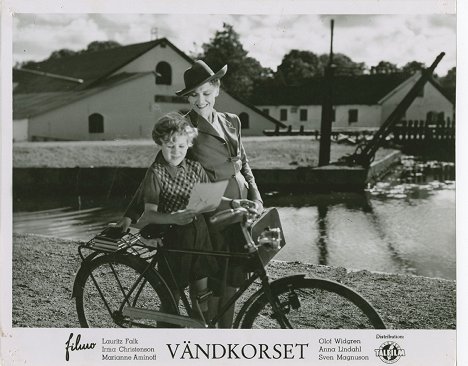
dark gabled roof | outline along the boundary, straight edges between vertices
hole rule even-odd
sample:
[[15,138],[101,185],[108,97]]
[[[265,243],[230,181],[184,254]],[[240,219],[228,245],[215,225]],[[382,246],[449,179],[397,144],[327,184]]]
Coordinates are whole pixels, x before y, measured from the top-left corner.
[[[192,59],[165,38],[153,41],[114,48],[104,50],[84,53],[36,63],[28,66],[29,70],[13,69],[13,82],[18,85],[14,88],[13,109],[14,120],[27,118],[41,114],[101,91],[105,89],[148,73],[120,73],[110,77],[113,73],[158,45],[163,46],[168,46],[189,63],[194,63]],[[270,121],[282,127],[286,125],[264,113],[256,107],[229,94],[233,98],[244,104]]]
[[24,119],[44,113],[89,96],[120,84],[152,73],[150,72],[143,73],[120,73],[107,79],[97,87],[82,90],[54,92],[15,94],[13,98],[13,119],[15,120]]
[[122,67],[158,45],[167,45],[172,48],[180,55],[190,62],[194,62],[181,51],[165,38],[162,38],[157,40],[98,51],[79,54],[40,62],[28,65],[28,69],[83,80],[83,84],[76,84],[55,78],[38,75],[21,75],[20,71],[14,71],[13,76],[13,82],[19,82],[18,89],[13,92],[18,93],[25,93],[76,90],[92,87]]
[[13,97],[13,119],[16,120],[24,119],[58,107],[71,101],[78,92],[68,91],[70,92],[52,92],[38,93],[18,94]]
[[280,121],[276,119],[275,119],[252,104],[248,102],[247,102],[242,99],[231,94],[227,94],[231,97],[241,103],[245,105],[271,122],[272,122],[280,127],[285,128],[287,127],[287,125]]
[[[375,104],[398,86],[411,77],[411,75],[403,73],[396,73],[392,74],[382,74],[351,76],[338,76],[333,79],[333,105],[339,105],[357,104],[370,105]],[[314,78],[307,80],[304,84],[297,86],[270,86],[256,89],[251,103],[257,105],[322,105],[324,86],[324,78]]]
[[19,69],[13,69],[13,83],[18,85],[13,90],[14,94],[21,93],[30,93],[39,91],[44,93],[64,91],[70,91],[78,88],[81,84],[75,81],[69,80],[63,78],[53,77],[45,74],[33,73]]

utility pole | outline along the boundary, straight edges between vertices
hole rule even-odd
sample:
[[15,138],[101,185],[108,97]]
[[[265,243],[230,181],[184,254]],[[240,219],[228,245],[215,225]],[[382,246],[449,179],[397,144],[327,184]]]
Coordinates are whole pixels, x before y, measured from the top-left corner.
[[157,40],[159,37],[158,31],[158,27],[152,27],[151,30],[151,40]]
[[333,79],[335,67],[333,64],[333,41],[334,21],[332,18],[331,23],[331,31],[330,52],[328,64],[325,68],[323,98],[322,102],[321,125],[320,140],[319,157],[319,161],[318,165],[321,166],[328,165],[330,161],[331,134],[333,115]]

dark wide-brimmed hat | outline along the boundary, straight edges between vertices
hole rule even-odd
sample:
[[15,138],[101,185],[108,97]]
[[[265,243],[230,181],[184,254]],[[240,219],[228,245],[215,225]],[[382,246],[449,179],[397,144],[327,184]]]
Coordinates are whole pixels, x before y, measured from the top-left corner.
[[227,70],[227,65],[223,66],[216,74],[203,60],[198,60],[193,63],[191,67],[184,72],[184,76],[185,88],[182,90],[176,92],[176,95],[181,96],[186,95],[201,85],[214,79],[219,79],[225,75]]

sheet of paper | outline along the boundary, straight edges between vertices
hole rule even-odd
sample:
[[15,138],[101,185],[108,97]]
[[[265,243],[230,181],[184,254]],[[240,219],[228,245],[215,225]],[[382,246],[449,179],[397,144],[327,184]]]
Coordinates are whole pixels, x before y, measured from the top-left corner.
[[208,212],[213,210],[217,208],[221,201],[223,195],[226,189],[228,182],[227,180],[213,183],[196,183],[191,193],[190,199],[188,204],[187,209],[191,209],[199,213]]

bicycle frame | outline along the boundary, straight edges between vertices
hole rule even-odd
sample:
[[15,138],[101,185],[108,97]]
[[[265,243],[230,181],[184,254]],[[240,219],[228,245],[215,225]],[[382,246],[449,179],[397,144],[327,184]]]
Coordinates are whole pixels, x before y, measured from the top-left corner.
[[[147,318],[163,322],[188,326],[213,327],[256,280],[261,279],[261,289],[254,294],[258,295],[259,291],[267,296],[272,308],[282,327],[288,326],[288,322],[272,294],[269,280],[265,267],[268,262],[285,243],[277,211],[273,209],[264,212],[253,225],[247,209],[242,208],[235,210],[220,211],[216,220],[210,219],[218,224],[218,228],[234,225],[238,225],[241,233],[238,249],[232,252],[222,251],[205,251],[189,249],[173,249],[159,243],[155,246],[146,244],[140,234],[128,234],[130,238],[125,247],[113,250],[105,249],[94,245],[93,239],[80,247],[79,252],[82,259],[84,269],[90,276],[102,300],[107,303],[92,273],[87,270],[86,263],[91,261],[101,253],[110,253],[135,254],[148,263],[128,292],[124,291],[111,264],[111,269],[119,285],[124,298],[116,314],[112,314],[107,305],[107,309],[117,324],[123,319],[122,314],[127,315],[131,318]],[[173,272],[167,261],[166,253],[173,253],[243,259],[248,267],[245,271],[253,273],[232,296],[221,307],[216,315],[206,323],[193,319],[194,311],[194,306],[198,306],[198,302],[191,305],[183,289],[178,285]],[[169,291],[173,304],[177,306],[173,291],[177,290],[188,316],[174,315],[162,312],[133,307],[129,302],[130,296],[134,295],[138,297],[146,282],[141,282],[147,271],[155,271]],[[163,261],[167,264],[169,278],[162,278],[155,268],[157,263]],[[243,306],[237,316],[234,324],[238,324],[239,318],[243,316],[247,308]],[[92,254],[85,258],[80,248],[95,250]],[[151,254],[144,257],[142,257],[146,252]],[[248,298],[247,303],[252,302]],[[270,225],[274,225],[272,230]]]
[[[85,288],[92,286],[88,299],[97,299],[103,301],[113,323],[119,326],[161,327],[173,325],[191,328],[213,328],[254,282],[260,280],[260,287],[244,301],[234,320],[233,327],[253,327],[258,317],[260,326],[271,321],[283,328],[292,328],[302,324],[302,315],[298,313],[300,306],[299,295],[307,297],[307,289],[324,291],[330,296],[337,296],[343,303],[355,306],[357,318],[350,317],[349,326],[366,327],[370,325],[376,329],[384,329],[385,325],[377,312],[367,300],[351,289],[334,281],[322,279],[307,279],[304,274],[292,275],[270,281],[265,266],[286,243],[277,211],[273,209],[263,215],[254,223],[247,223],[243,212],[232,210],[220,212],[216,219],[211,218],[210,222],[219,228],[237,224],[242,230],[242,236],[229,248],[233,251],[207,251],[188,249],[172,249],[169,245],[163,246],[161,241],[145,242],[144,238],[152,238],[151,230],[137,234],[126,233],[120,242],[105,241],[98,235],[87,243],[80,245],[78,250],[82,261],[81,267],[77,273],[73,289],[73,297],[77,297],[77,310],[80,323],[86,327],[95,324],[101,324],[91,310],[91,324],[85,312],[83,302]],[[194,306],[203,316],[199,305],[211,294],[203,294],[190,302],[184,288],[178,285],[167,257],[167,253],[187,255],[198,255],[241,259],[245,264],[245,271],[252,274],[240,287],[220,308],[217,314],[207,321],[195,319]],[[155,264],[162,263],[167,265],[167,275],[163,277]],[[184,310],[182,316],[179,308],[179,296],[175,302],[175,294],[180,295]],[[321,306],[320,304],[306,305],[306,310]],[[266,306],[270,321],[261,313]],[[84,256],[81,249],[91,250],[91,254]],[[114,296],[103,296],[109,290]],[[340,312],[334,319],[340,321],[341,317]],[[162,235],[154,238],[164,239]],[[108,326],[109,316],[105,318]],[[90,307],[96,308],[96,302]],[[107,288],[102,284],[109,284]]]
[[[217,251],[205,251],[186,249],[172,249],[164,247],[159,247],[158,252],[152,260],[149,267],[153,268],[157,261],[161,259],[166,261],[166,265],[168,265],[165,253],[175,253],[197,255],[206,255],[218,257],[233,258],[240,258],[248,260],[254,260],[256,263],[256,267],[253,273],[233,295],[228,300],[221,308],[214,318],[210,320],[206,323],[206,327],[210,328],[214,328],[216,324],[228,310],[245,292],[251,285],[254,282],[259,278],[262,282],[261,286],[262,290],[266,292],[272,306],[278,316],[284,320],[283,314],[271,295],[269,277],[256,251],[249,253],[221,252]],[[186,310],[190,317],[193,315],[193,309],[183,289],[176,283],[174,275],[170,266],[168,266],[170,279],[181,295],[181,299]]]
[[[287,325],[287,320],[277,303],[272,297],[269,278],[257,251],[245,253],[214,251],[204,251],[188,249],[173,249],[162,246],[155,247],[156,252],[149,257],[148,265],[146,267],[126,294],[122,288],[121,289],[125,296],[119,309],[119,313],[130,316],[148,317],[163,322],[190,327],[203,327],[214,328],[216,324],[228,310],[245,292],[257,279],[261,279],[261,289],[254,294],[251,297],[257,296],[259,291],[264,291],[267,295],[274,311],[283,327]],[[137,289],[141,285],[140,291],[144,284],[142,280],[146,272],[155,270],[156,262],[163,260],[167,263],[166,253],[173,253],[197,255],[207,255],[216,257],[235,258],[239,258],[253,261],[255,268],[250,277],[243,284],[228,300],[221,308],[214,318],[205,323],[192,318],[193,312],[193,307],[190,303],[183,289],[177,283],[171,267],[168,265],[170,280],[180,294],[183,305],[187,312],[188,316],[176,314],[169,314],[157,310],[145,311],[132,310],[132,306],[129,302],[130,297]],[[82,252],[82,248],[87,248],[86,245],[79,245],[79,252],[83,265],[101,254],[107,255],[105,252],[96,251],[85,257]],[[102,299],[106,302],[97,282],[90,272],[90,276]],[[247,309],[243,306],[236,319],[235,324],[238,324],[243,315]],[[131,323],[138,326],[145,326],[137,322]],[[113,253],[125,253],[120,250]],[[245,302],[250,303],[250,298]],[[109,313],[114,317],[108,308]]]

